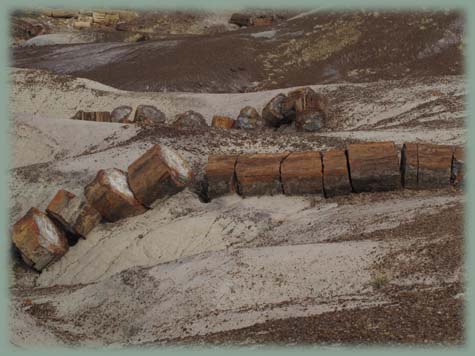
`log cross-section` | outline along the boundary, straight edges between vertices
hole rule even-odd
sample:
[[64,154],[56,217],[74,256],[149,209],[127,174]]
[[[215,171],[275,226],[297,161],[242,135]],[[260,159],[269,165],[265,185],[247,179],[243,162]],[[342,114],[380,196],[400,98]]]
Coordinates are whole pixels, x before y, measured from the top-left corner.
[[323,194],[322,169],[321,153],[317,151],[307,151],[305,152],[297,152],[291,153],[288,157],[283,160],[281,168],[281,175],[283,190],[285,194],[290,195],[313,194]]
[[333,149],[323,152],[322,151],[323,173],[323,186],[326,197],[331,197],[339,195],[346,195],[351,193],[351,186],[349,178],[348,169],[347,158],[344,150],[338,149]]
[[418,189],[418,143],[404,143],[401,153],[401,178],[404,188],[411,189]]
[[442,188],[450,185],[453,153],[453,147],[446,145],[422,144],[418,144],[418,189],[433,189]]
[[280,175],[280,168],[282,160],[290,153],[285,152],[283,153],[244,154],[243,154],[238,157],[236,168],[236,175],[238,183],[239,193],[244,196],[263,195],[272,195],[282,193],[282,187]]
[[223,195],[236,191],[235,172],[235,167],[238,155],[209,155],[206,169],[207,189],[207,196],[210,200]]

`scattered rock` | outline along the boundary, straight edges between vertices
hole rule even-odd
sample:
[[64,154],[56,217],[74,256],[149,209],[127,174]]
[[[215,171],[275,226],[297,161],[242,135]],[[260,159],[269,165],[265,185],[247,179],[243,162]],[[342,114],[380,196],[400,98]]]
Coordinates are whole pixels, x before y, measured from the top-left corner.
[[207,196],[210,200],[230,193],[231,192],[236,192],[236,185],[235,168],[238,156],[239,155],[209,155],[206,170]]
[[63,231],[57,227],[47,215],[35,208],[31,208],[13,227],[12,236],[12,241],[21,254],[23,261],[38,271],[40,271],[64,255],[69,249],[68,243]]
[[258,129],[263,127],[263,121],[261,117],[255,108],[250,106],[245,106],[247,107],[242,108],[236,120],[235,127],[242,129]]
[[446,187],[450,184],[453,153],[453,147],[446,145],[422,144],[418,144],[418,189],[434,189]]
[[284,194],[291,195],[314,194],[323,195],[322,161],[320,152],[316,151],[308,151],[304,152],[297,152],[291,153],[288,157],[283,160],[281,167],[281,177]]
[[139,105],[136,109],[134,118],[134,122],[140,124],[149,125],[162,124],[166,122],[166,118],[165,114],[154,106],[150,105]]
[[363,192],[392,191],[401,189],[401,181],[400,168],[397,149],[394,142],[376,142],[374,143],[366,143],[350,144],[347,149],[350,172],[351,182],[353,190],[358,193]]
[[203,116],[199,113],[192,110],[190,110],[178,115],[177,114],[175,121],[173,122],[173,126],[178,127],[184,127],[199,128],[208,127],[208,125],[206,121]]
[[233,128],[235,124],[235,120],[229,117],[225,116],[219,116],[215,115],[214,117],[213,115],[211,126],[217,128],[221,128],[228,129]]
[[61,225],[63,229],[74,235],[81,237],[85,239],[88,234],[101,220],[101,216],[99,212],[83,199],[65,190],[61,189],[56,194],[49,204],[46,210],[47,214]]
[[135,195],[136,199],[149,208],[155,200],[170,196],[184,189],[192,179],[192,173],[188,163],[175,151],[165,146],[157,144],[136,160],[128,167],[128,182],[131,189]]
[[325,196],[327,197],[331,197],[339,195],[346,195],[352,192],[349,176],[347,158],[344,150],[334,149],[322,152],[323,160],[323,181]]
[[129,117],[133,110],[132,107],[124,105],[125,106],[120,106],[114,109],[111,113],[111,120],[112,122],[125,123],[129,123]]
[[304,131],[311,132],[318,131],[324,127],[325,116],[322,112],[313,110],[305,110],[296,114],[295,125],[297,131]]
[[128,185],[126,173],[118,169],[112,168],[110,169],[103,169],[99,170],[94,180],[85,187],[85,196],[89,203],[101,214],[103,218],[110,222],[114,222],[120,219],[141,214],[145,212],[146,208],[138,202]]
[[267,127],[278,127],[284,124],[291,123],[288,119],[284,114],[282,107],[282,103],[286,100],[286,96],[282,93],[279,94],[272,98],[265,106],[262,111],[262,118],[264,122]]

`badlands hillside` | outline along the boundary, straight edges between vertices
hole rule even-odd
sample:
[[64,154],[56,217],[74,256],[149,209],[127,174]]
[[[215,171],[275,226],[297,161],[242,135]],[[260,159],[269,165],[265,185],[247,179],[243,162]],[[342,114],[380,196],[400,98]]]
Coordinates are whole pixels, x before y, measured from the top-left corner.
[[[362,193],[326,198],[320,195],[243,197],[231,193],[208,201],[202,194],[208,155],[339,149],[351,143],[393,141],[399,149],[407,142],[462,146],[466,143],[465,112],[466,83],[463,71],[464,17],[452,11],[406,13],[373,11],[337,12],[311,10],[274,15],[270,24],[241,27],[228,24],[230,13],[173,13],[148,17],[148,31],[138,31],[143,14],[123,21],[130,31],[150,34],[139,41],[130,41],[116,29],[105,26],[73,27],[79,16],[63,19],[28,13],[14,13],[12,40],[10,115],[11,160],[10,169],[10,220],[12,225],[33,206],[43,211],[60,188],[80,196],[100,169],[117,168],[124,170],[148,149],[158,143],[177,151],[190,165],[195,175],[185,190],[157,202],[143,214],[111,223],[102,221],[85,239],[73,240],[66,255],[39,272],[27,267],[12,244],[10,279],[11,291],[11,343],[25,348],[41,345],[94,346],[151,346],[175,344],[398,344],[464,344],[464,338],[463,189],[449,185],[438,189]],[[326,97],[329,103],[324,128],[313,132],[299,132],[292,125],[256,130],[212,128],[213,115],[237,117],[242,108],[252,105],[259,113],[274,96],[305,86]],[[159,125],[71,120],[78,111],[108,112],[120,106],[154,105],[167,117]],[[48,24],[49,35],[61,30],[61,43],[22,38],[22,22]],[[190,110],[201,113],[209,126],[193,127],[171,125],[176,115]],[[65,33],[77,38],[86,34],[93,36],[75,43],[64,43]],[[207,30],[211,23],[220,29]]]

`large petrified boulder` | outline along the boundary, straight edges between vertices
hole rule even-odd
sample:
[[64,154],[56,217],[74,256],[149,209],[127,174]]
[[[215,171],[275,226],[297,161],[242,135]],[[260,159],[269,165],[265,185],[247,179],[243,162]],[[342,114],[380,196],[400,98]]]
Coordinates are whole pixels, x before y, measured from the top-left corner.
[[162,124],[166,122],[166,117],[164,113],[152,105],[139,105],[136,109],[134,118],[134,122],[139,124],[148,125]]
[[320,152],[316,151],[307,151],[305,152],[297,152],[291,153],[288,157],[283,160],[281,167],[281,177],[284,194],[290,195],[313,194],[318,194],[323,195],[322,161]]
[[19,221],[14,224],[12,231],[12,241],[21,254],[23,260],[30,266],[39,271],[58,259],[66,253],[69,248],[68,243],[63,231],[55,225],[51,219],[45,214],[35,208],[31,208]]
[[114,222],[120,219],[141,214],[145,212],[146,208],[135,198],[127,183],[127,174],[119,169],[111,168],[109,169],[103,169],[99,170],[94,180],[85,187],[85,196],[89,203],[101,214],[103,218],[110,222]]
[[111,113],[109,112],[87,112],[80,110],[72,117],[72,119],[79,120],[91,121],[102,122],[111,122]]
[[401,181],[400,168],[397,149],[394,142],[376,142],[374,143],[366,143],[350,144],[347,148],[351,182],[354,192],[360,192],[391,191],[401,189]]
[[223,195],[236,191],[236,183],[235,168],[238,156],[239,155],[209,155],[206,170],[207,196],[210,200]]
[[290,119],[295,119],[296,129],[300,131],[319,131],[324,125],[327,114],[328,101],[326,97],[320,94],[317,94],[314,90],[309,87],[305,87],[289,92],[287,97],[282,104],[282,109]]
[[263,121],[256,109],[250,106],[245,106],[247,107],[242,108],[236,120],[235,125],[236,128],[245,129],[258,129],[263,127],[264,125]]
[[122,123],[126,123],[130,122],[129,119],[130,115],[133,111],[132,107],[125,105],[116,108],[112,110],[111,115],[111,121],[113,122]]
[[327,197],[331,197],[339,195],[346,195],[352,192],[349,176],[347,158],[344,150],[337,149],[333,149],[323,152],[322,151],[323,160],[323,181],[325,196]]
[[149,208],[155,200],[175,194],[183,189],[188,185],[192,178],[192,172],[188,163],[175,151],[163,145],[157,144],[132,163],[128,168],[128,182],[131,189],[138,201]]
[[452,181],[455,186],[463,186],[464,174],[464,169],[465,171],[464,164],[465,158],[464,147],[462,146],[457,146],[454,148],[454,152],[452,166]]
[[273,97],[264,107],[262,111],[262,117],[264,124],[268,127],[278,127],[282,125],[282,124],[286,124],[290,122],[287,114],[283,111],[282,104],[286,100],[286,96],[282,93],[280,93]]
[[217,128],[221,128],[228,129],[233,128],[235,124],[235,120],[229,117],[225,116],[221,116],[215,115],[214,117],[213,115],[211,126]]
[[419,189],[431,189],[442,188],[450,185],[453,153],[453,148],[447,145],[421,144],[418,144],[418,185]]
[[417,189],[418,185],[418,143],[404,143],[401,153],[401,173],[402,183],[404,187],[408,189]]
[[46,211],[48,215],[60,224],[64,230],[74,235],[85,238],[92,229],[100,223],[101,217],[100,213],[85,200],[68,191],[61,189],[56,194],[47,207]]
[[238,157],[235,169],[239,193],[244,196],[261,195],[272,195],[282,193],[282,186],[280,178],[280,164],[289,153],[285,152],[283,153],[251,154],[243,154]]
[[190,110],[183,113],[177,115],[175,121],[173,122],[173,126],[178,127],[182,127],[201,128],[208,127],[208,125],[206,121],[203,116],[199,113],[192,110]]

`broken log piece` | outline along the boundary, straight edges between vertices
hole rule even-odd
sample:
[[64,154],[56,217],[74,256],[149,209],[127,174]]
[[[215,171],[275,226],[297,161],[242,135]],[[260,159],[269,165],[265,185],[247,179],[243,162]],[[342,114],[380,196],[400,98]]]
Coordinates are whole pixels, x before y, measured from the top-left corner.
[[63,231],[54,224],[54,223],[47,215],[35,208],[31,208],[23,217],[14,224],[12,231],[12,240],[17,249],[19,250],[25,263],[37,270],[40,271],[58,259],[66,253],[69,248],[67,240]]
[[137,200],[127,184],[127,174],[119,169],[111,168],[109,169],[103,169],[99,170],[94,180],[85,187],[85,196],[89,203],[101,214],[103,218],[110,222],[114,222],[124,218],[141,214],[145,212],[146,208]]
[[183,113],[176,115],[175,121],[172,124],[172,126],[177,127],[202,128],[204,128],[208,127],[208,125],[202,114],[199,113],[192,110],[190,110]]
[[457,146],[454,148],[454,152],[452,164],[452,181],[455,186],[463,186],[464,174],[465,169],[464,165],[465,157],[464,147],[462,146]]
[[366,143],[350,144],[347,149],[350,174],[350,180],[354,191],[358,193],[363,192],[391,191],[401,189],[401,182],[400,167],[397,148],[393,142],[376,142],[374,143]]
[[252,16],[247,14],[233,13],[228,23],[235,24],[241,27],[244,26],[252,26],[253,24],[253,18]]
[[155,200],[167,197],[175,194],[184,189],[192,179],[192,171],[187,162],[175,151],[165,146],[157,144],[132,163],[128,168],[128,183],[137,200],[141,202],[144,206],[150,207]]
[[325,117],[323,112],[311,109],[307,110],[303,110],[296,113],[295,122],[295,126],[297,131],[303,131],[312,132],[317,131],[323,128],[324,124]]
[[421,144],[418,144],[418,189],[434,189],[446,187],[451,184],[451,175],[453,152],[453,148],[447,145]]
[[130,123],[132,122],[128,119],[133,110],[132,107],[125,105],[117,107],[111,111],[111,122],[124,123]]
[[135,112],[134,119],[134,123],[146,125],[151,125],[162,124],[166,122],[166,115],[161,111],[152,105],[138,105]]
[[321,154],[317,151],[307,151],[305,152],[297,152],[291,153],[288,157],[283,160],[281,167],[281,177],[284,194],[290,195],[313,194],[318,194],[323,195],[322,167]]
[[262,111],[262,119],[266,127],[278,127],[283,124],[288,123],[282,110],[282,103],[286,100],[286,96],[282,93],[279,94],[272,98],[265,106]]
[[400,166],[402,185],[403,183],[404,188],[411,189],[417,189],[418,185],[418,143],[404,143],[401,153],[401,168]]
[[56,221],[57,221],[62,228],[72,234],[81,237],[85,239],[88,234],[101,220],[101,216],[99,212],[86,201],[67,191],[62,189],[58,191],[49,204],[46,210],[47,214]]
[[111,113],[109,112],[87,112],[80,110],[71,119],[87,121],[106,122],[111,122]]
[[214,117],[213,115],[211,126],[217,128],[229,129],[233,128],[235,124],[235,120],[229,117],[225,116],[221,116],[215,115]]
[[280,176],[280,168],[282,160],[289,154],[286,152],[284,153],[250,154],[243,154],[238,157],[236,165],[236,174],[239,193],[244,196],[263,195],[272,195],[282,193],[282,186]]
[[211,200],[217,197],[236,191],[236,187],[235,168],[238,156],[239,155],[209,155],[206,169],[207,191],[207,197]]
[[265,17],[256,17],[253,21],[254,26],[265,26],[272,25],[273,21],[273,17],[267,16]]
[[242,108],[235,122],[235,127],[241,129],[261,129],[264,125],[262,118],[254,107],[248,106]]
[[322,151],[323,160],[323,184],[325,195],[325,197],[331,197],[339,195],[346,195],[351,193],[351,186],[349,178],[347,158],[344,150],[337,149],[333,149],[323,152]]

